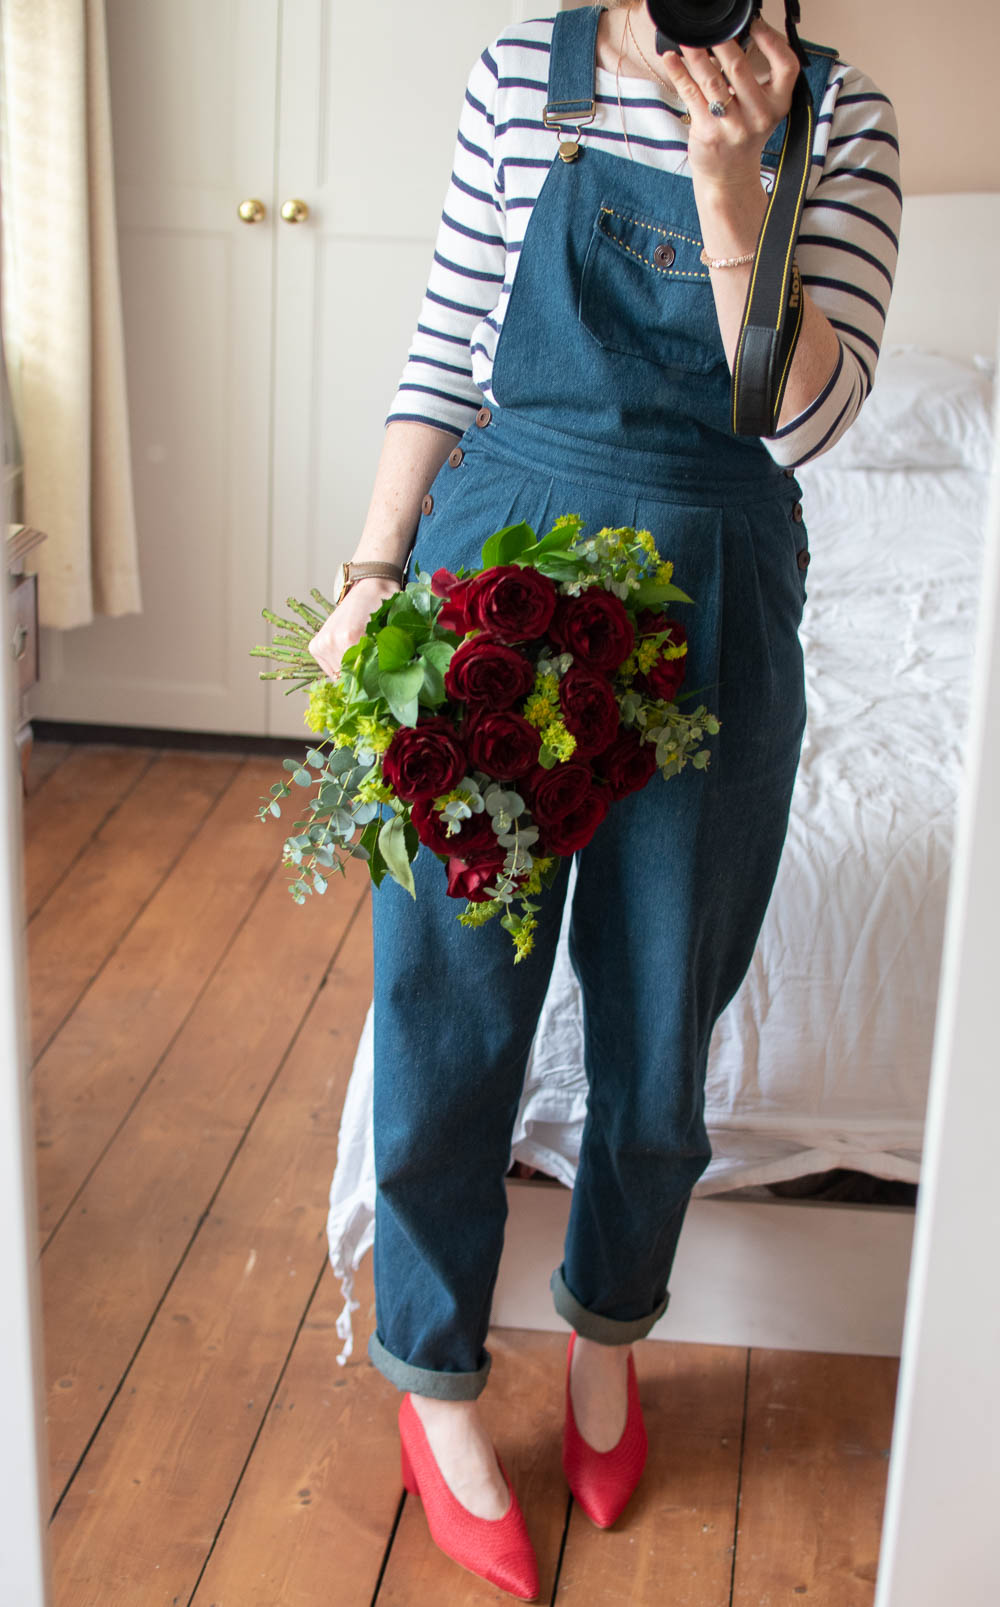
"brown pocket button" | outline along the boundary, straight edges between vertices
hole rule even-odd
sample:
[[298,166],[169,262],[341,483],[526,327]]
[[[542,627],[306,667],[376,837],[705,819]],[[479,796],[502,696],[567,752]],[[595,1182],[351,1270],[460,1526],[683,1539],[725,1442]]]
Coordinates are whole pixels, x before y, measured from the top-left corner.
[[421,506],[423,515],[429,515],[432,511],[434,503],[431,495],[428,492],[423,498]]
[[799,569],[804,571],[808,568],[810,561],[810,554],[808,549],[804,548],[798,551],[797,556],[797,561]]
[[463,461],[464,453],[460,447],[456,446],[449,454],[448,459],[449,466],[456,467]]
[[799,523],[803,521],[803,511],[802,504],[797,502],[793,507],[791,511],[793,520]]
[[475,420],[477,426],[484,427],[490,423],[492,416],[491,410],[485,406],[476,413]]
[[676,254],[674,247],[668,243],[662,242],[655,247],[653,254],[653,261],[659,268],[669,268],[674,262]]

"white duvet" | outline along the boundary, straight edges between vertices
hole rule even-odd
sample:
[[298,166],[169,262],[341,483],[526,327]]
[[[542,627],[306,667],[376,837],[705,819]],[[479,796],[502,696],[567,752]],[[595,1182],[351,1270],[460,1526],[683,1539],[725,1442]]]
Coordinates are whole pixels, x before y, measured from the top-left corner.
[[[988,478],[970,470],[845,470],[821,465],[800,471],[812,559],[801,635],[806,659],[808,718],[785,850],[752,967],[712,1038],[705,1115],[714,1155],[694,1194],[704,1195],[840,1166],[910,1182],[918,1179],[953,832],[968,704]],[[579,992],[567,957],[565,926],[529,1065],[511,1155],[572,1186],[585,1111]],[[331,1261],[347,1300],[338,1328],[350,1355],[351,1273],[372,1241],[375,1188],[371,1124],[371,1014],[369,1010],[345,1101],[328,1226]]]

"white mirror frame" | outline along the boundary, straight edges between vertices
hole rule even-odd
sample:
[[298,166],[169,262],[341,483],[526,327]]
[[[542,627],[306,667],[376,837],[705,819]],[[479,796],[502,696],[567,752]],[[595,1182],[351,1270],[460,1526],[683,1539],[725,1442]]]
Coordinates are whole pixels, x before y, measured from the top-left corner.
[[875,1607],[937,1607],[949,1600],[966,1607],[993,1607],[1000,1598],[1000,1564],[996,1548],[996,1505],[1000,1484],[1000,1282],[997,1275],[1000,1211],[995,1148],[1000,1134],[1000,1057],[996,1048],[997,952],[1000,941],[1000,474],[1000,415],[998,408],[964,779],[950,885],[932,1067],[876,1594]]

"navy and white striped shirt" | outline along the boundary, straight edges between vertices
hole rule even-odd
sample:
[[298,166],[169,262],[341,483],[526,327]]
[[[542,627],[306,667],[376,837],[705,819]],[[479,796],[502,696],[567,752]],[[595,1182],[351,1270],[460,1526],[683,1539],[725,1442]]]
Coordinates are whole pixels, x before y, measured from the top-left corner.
[[[492,364],[530,213],[554,156],[559,134],[543,127],[553,16],[510,25],[481,54],[469,74],[434,255],[414,337],[387,419],[414,419],[462,435],[485,400],[496,405],[491,389]],[[872,384],[896,264],[901,203],[896,115],[887,97],[858,69],[834,60],[817,121],[812,168],[796,255],[804,283],[839,335],[841,351],[833,374],[818,399],[764,444],[779,464],[793,467],[830,448],[855,418]],[[622,76],[620,81],[629,145],[636,159],[675,174],[687,171],[687,126],[651,81]],[[584,129],[584,139],[627,158],[613,71],[597,68],[597,117]]]

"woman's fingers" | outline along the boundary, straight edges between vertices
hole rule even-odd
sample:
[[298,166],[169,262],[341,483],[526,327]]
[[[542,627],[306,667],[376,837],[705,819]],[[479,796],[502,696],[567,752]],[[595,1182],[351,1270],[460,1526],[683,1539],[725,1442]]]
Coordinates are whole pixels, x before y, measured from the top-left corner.
[[353,586],[344,599],[327,618],[308,644],[308,650],[331,679],[339,677],[343,653],[364,634],[372,612],[385,597],[400,589],[391,581],[378,578],[367,578]]
[[714,52],[734,92],[736,99],[749,127],[757,131],[770,130],[780,118],[776,118],[765,88],[758,81],[744,51],[733,40],[717,45]]

